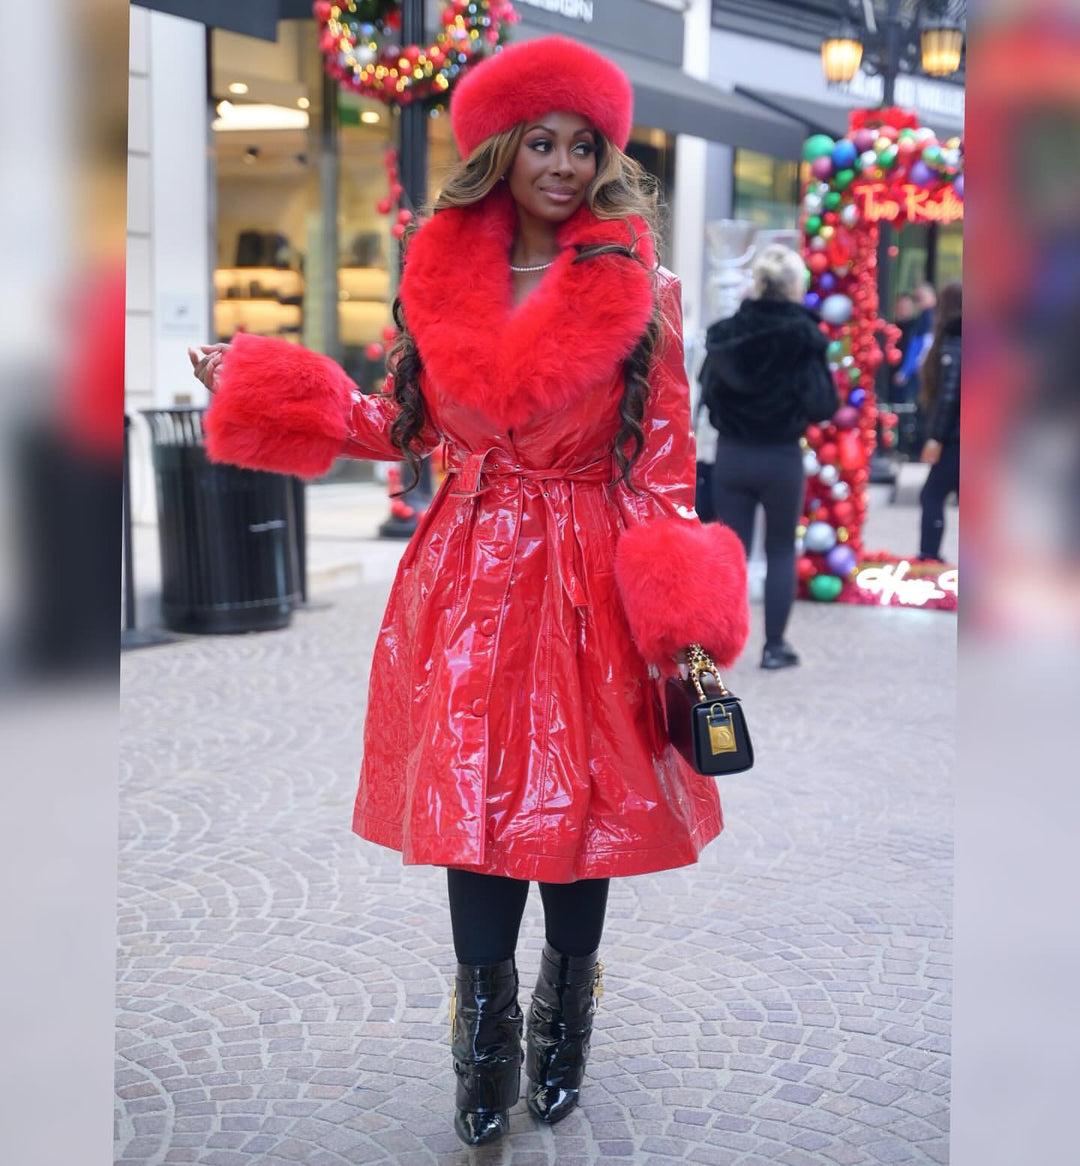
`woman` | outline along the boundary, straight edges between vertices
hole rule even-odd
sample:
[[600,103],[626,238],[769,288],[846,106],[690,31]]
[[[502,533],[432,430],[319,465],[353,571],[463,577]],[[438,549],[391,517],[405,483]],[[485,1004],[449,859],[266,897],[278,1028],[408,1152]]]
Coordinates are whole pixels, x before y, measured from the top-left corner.
[[927,439],[922,450],[921,461],[932,466],[920,496],[922,511],[919,559],[923,561],[939,561],[944,528],[944,502],[950,493],[959,492],[961,359],[962,355],[962,283],[954,282],[943,287],[938,306],[938,321],[932,344],[923,367],[919,404],[927,421]]
[[401,851],[405,863],[445,866],[457,966],[451,1013],[458,1135],[472,1146],[503,1135],[519,1090],[522,1026],[515,951],[530,879],[540,881],[547,938],[527,1024],[528,1107],[541,1121],[558,1122],[575,1107],[583,1077],[602,967],[597,958],[610,879],[690,864],[723,827],[715,783],[688,768],[666,738],[657,681],[680,667],[687,645],[698,641],[725,667],[735,659],[748,633],[744,555],[732,531],[700,525],[693,510],[695,462],[681,340],[679,282],[655,264],[654,197],[643,171],[623,153],[631,123],[631,85],[614,64],[572,40],[551,37],[512,47],[474,68],[454,92],[450,117],[463,162],[448,176],[431,218],[410,239],[395,313],[401,332],[390,354],[391,394],[362,396],[332,361],[283,342],[240,335],[223,355],[211,346],[196,368],[217,391],[206,421],[210,457],[252,467],[319,476],[340,455],[413,462],[444,443],[449,473],[401,560],[374,655],[353,829],[364,838]]
[[701,377],[710,418],[719,435],[713,481],[715,517],[734,528],[749,554],[757,504],[763,505],[766,523],[765,639],[761,667],[774,670],[799,664],[799,657],[784,638],[796,592],[795,533],[804,497],[804,474],[799,440],[810,423],[831,418],[840,405],[825,356],[826,342],[814,315],[802,305],[807,269],[795,251],[772,244],[763,250],[753,264],[753,296],[743,301],[735,315],[711,325],[707,335],[707,354]]

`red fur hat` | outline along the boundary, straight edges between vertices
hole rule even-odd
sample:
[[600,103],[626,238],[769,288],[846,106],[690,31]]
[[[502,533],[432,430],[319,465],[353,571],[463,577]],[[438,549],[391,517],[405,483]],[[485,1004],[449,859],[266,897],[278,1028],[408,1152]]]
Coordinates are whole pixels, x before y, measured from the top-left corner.
[[594,50],[565,36],[548,36],[506,47],[490,58],[469,69],[452,93],[450,109],[453,132],[462,158],[468,157],[484,140],[521,122],[553,111],[574,112],[586,118],[621,149],[626,147],[632,123],[633,92],[629,79],[620,68]]

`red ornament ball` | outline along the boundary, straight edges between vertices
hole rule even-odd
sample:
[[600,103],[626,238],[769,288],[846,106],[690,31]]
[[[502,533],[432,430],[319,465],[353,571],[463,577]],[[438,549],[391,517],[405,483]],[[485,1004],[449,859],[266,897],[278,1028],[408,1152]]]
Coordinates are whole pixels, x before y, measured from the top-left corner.
[[316,19],[324,24],[330,18],[332,5],[328,0],[317,0],[313,5],[313,13]]
[[365,356],[372,361],[376,361],[382,358],[385,352],[383,345],[378,342],[372,342],[365,347]]
[[398,333],[396,326],[392,325],[388,325],[382,329],[382,335],[385,342],[389,344],[394,342]]
[[797,562],[797,570],[798,578],[803,581],[807,581],[817,574],[817,569],[811,559],[804,555],[799,558]]
[[821,464],[834,464],[839,454],[838,448],[836,444],[828,441],[817,450],[817,455],[818,459]]
[[812,448],[816,449],[822,440],[822,432],[820,427],[816,425],[810,425],[807,429],[805,434],[808,445]]
[[405,224],[399,222],[392,225],[391,232],[396,239],[400,239],[404,236],[406,228]]
[[383,198],[378,201],[376,205],[377,212],[381,215],[388,215],[392,208],[392,202],[390,198]]
[[807,263],[810,270],[814,275],[822,275],[829,269],[830,263],[829,259],[825,253],[818,251],[811,254]]
[[412,211],[405,208],[403,208],[398,211],[397,219],[400,224],[408,224],[414,218]]

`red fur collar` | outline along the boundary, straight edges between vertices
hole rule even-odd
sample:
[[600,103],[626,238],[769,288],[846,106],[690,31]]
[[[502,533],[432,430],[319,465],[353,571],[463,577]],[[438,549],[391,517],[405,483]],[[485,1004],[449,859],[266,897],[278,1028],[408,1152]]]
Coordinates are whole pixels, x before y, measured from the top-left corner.
[[[406,320],[422,358],[429,391],[481,412],[503,428],[518,426],[534,417],[558,410],[587,391],[608,385],[619,364],[630,354],[647,326],[653,312],[655,251],[643,220],[599,220],[584,204],[559,230],[557,238],[562,250],[533,293],[519,307],[513,307],[509,256],[517,221],[510,193],[499,188],[473,207],[440,210],[419,230],[410,243],[400,289]],[[643,263],[618,255],[604,255],[573,264],[578,246],[609,242],[632,243]]]

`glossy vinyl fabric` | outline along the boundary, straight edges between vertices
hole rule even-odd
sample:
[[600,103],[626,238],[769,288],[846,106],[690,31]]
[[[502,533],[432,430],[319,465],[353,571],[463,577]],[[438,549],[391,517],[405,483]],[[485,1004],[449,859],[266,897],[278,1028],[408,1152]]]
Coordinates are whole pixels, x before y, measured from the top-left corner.
[[[593,390],[515,428],[496,430],[487,415],[423,383],[429,421],[422,438],[430,451],[445,437],[449,472],[399,564],[372,663],[362,765],[352,828],[366,839],[401,851],[406,864],[436,864],[549,882],[637,874],[689,864],[723,826],[715,780],[694,772],[667,742],[657,681],[632,639],[613,574],[616,546],[624,529],[671,516],[698,524],[693,509],[695,458],[682,353],[678,283],[663,272],[661,294],[668,331],[651,371],[643,453],[634,468],[635,496],[619,481],[611,452],[623,382],[619,367]],[[397,408],[389,398],[355,394],[346,453],[356,457],[397,459],[389,431]]]

